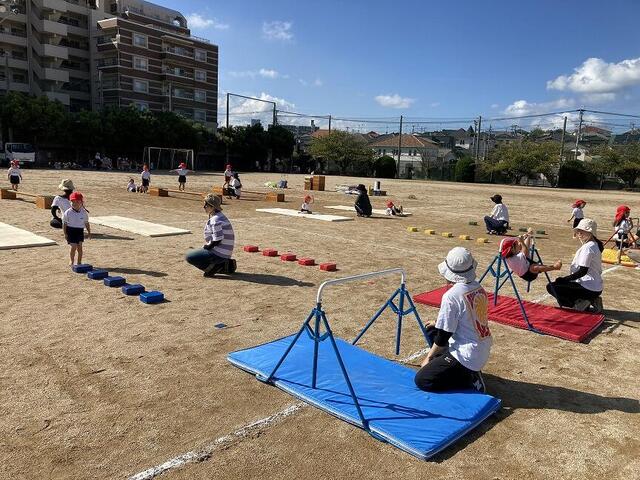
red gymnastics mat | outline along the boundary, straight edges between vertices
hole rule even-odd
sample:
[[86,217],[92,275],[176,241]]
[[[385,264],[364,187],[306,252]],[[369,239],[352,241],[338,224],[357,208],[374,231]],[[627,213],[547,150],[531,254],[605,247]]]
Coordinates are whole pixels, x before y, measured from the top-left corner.
[[[539,332],[575,342],[582,342],[604,321],[605,315],[582,312],[569,309],[565,309],[524,301],[523,303],[530,323]],[[489,319],[499,323],[523,329],[528,329],[521,312],[520,306],[516,298],[498,295],[498,305],[493,304],[493,294],[489,293]],[[422,293],[413,297],[414,302],[436,307],[440,306],[442,297],[449,287],[445,286],[438,289]]]

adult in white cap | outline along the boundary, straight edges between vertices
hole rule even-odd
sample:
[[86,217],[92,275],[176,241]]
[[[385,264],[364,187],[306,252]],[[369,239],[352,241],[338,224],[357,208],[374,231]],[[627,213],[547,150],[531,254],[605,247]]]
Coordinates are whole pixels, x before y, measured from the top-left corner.
[[235,237],[233,229],[231,224],[227,217],[222,213],[221,201],[220,197],[209,193],[204,199],[204,208],[209,216],[204,228],[204,238],[205,242],[202,248],[190,251],[185,258],[188,263],[203,271],[205,277],[212,277],[217,273],[231,273],[235,272],[236,266],[236,262],[231,258],[234,246]]
[[572,308],[582,311],[591,309],[600,314],[603,309],[601,294],[603,289],[602,268],[602,252],[605,246],[597,237],[597,224],[593,219],[583,218],[574,229],[576,236],[582,244],[576,253],[570,266],[570,275],[556,278],[554,282],[547,285],[548,292],[557,299],[560,306]]
[[476,269],[477,263],[470,252],[462,247],[455,247],[448,253],[445,261],[438,266],[440,272],[451,286],[443,296],[439,313],[436,321],[427,323],[427,328],[433,344],[415,377],[417,387],[426,391],[441,391],[463,389],[473,389],[484,392],[485,388],[481,372],[489,357],[492,341],[491,333],[488,324],[488,297],[486,292],[476,280]]
[[62,227],[62,216],[66,210],[71,209],[71,202],[69,198],[75,189],[73,182],[69,179],[64,179],[58,187],[63,193],[60,195],[55,196],[52,202],[51,210],[52,218],[50,222],[51,227],[61,229]]

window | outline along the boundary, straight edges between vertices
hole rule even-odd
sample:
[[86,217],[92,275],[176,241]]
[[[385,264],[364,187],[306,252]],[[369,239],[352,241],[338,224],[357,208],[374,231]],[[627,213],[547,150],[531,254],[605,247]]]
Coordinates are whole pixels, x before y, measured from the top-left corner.
[[137,109],[141,111],[149,110],[149,104],[146,102],[135,102],[134,104]]
[[195,79],[198,81],[206,82],[207,78],[207,74],[206,71],[200,70],[195,70]]
[[142,47],[147,47],[147,36],[145,35],[140,34],[136,33],[133,33],[133,43],[135,46]]
[[134,61],[133,63],[134,69],[147,71],[148,69],[148,61],[146,58],[140,57],[134,57]]
[[195,90],[195,101],[200,102],[206,102],[207,100],[207,95],[206,91],[202,90]]
[[194,109],[194,120],[206,122],[207,117],[206,115],[206,111],[204,110],[200,110],[196,109],[195,111]]
[[135,79],[133,81],[133,90],[137,92],[146,93],[148,92],[148,83],[149,82],[141,80]]
[[207,60],[207,53],[205,50],[197,49],[195,51],[195,59],[199,61],[203,61],[206,62]]

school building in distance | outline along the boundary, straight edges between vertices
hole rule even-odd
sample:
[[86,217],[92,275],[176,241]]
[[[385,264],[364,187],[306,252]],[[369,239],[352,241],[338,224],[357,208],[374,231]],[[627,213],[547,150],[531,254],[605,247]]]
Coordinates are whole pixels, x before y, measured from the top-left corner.
[[11,7],[0,13],[0,95],[10,91],[19,91],[60,101],[72,111],[99,109],[109,106],[134,106],[155,111],[172,111],[210,126],[217,125],[218,63],[218,47],[205,39],[192,36],[185,18],[180,12],[140,0],[0,0],[1,4]]

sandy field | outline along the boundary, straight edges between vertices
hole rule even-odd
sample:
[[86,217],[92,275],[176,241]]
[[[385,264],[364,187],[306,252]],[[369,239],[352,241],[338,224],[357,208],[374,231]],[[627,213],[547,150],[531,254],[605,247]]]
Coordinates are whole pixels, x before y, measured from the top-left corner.
[[[427,462],[420,461],[317,409],[303,405],[284,392],[261,383],[227,363],[227,353],[294,333],[313,306],[317,289],[324,280],[394,267],[407,269],[409,291],[414,295],[443,285],[436,268],[451,247],[464,244],[477,256],[480,274],[498,250],[496,236],[487,244],[424,235],[423,228],[484,237],[483,227],[467,226],[491,210],[490,194],[501,193],[510,210],[513,228],[528,226],[548,232],[537,244],[547,263],[560,258],[568,266],[578,245],[566,223],[573,199],[581,197],[589,202],[585,210],[607,233],[617,204],[627,203],[636,214],[640,211],[640,194],[411,181],[384,180],[381,187],[415,216],[407,218],[375,218],[329,223],[258,213],[255,208],[274,207],[299,208],[303,194],[303,176],[290,175],[286,204],[267,203],[255,198],[225,200],[224,211],[236,229],[238,274],[209,280],[182,259],[188,250],[202,245],[202,230],[206,217],[199,198],[162,198],[126,193],[128,173],[24,170],[24,191],[54,194],[61,178],[71,178],[85,196],[91,215],[120,215],[192,230],[192,235],[150,238],[94,225],[95,238],[85,243],[85,261],[165,293],[168,302],[153,307],[68,270],[68,248],[60,231],[49,227],[50,214],[27,201],[0,200],[0,220],[58,241],[56,246],[1,251],[0,388],[0,479],[152,478],[135,475],[176,458],[159,479],[335,478],[612,479],[640,479],[640,270],[606,265],[604,299],[607,321],[586,343],[578,344],[493,323],[494,348],[484,373],[489,393],[502,399],[503,409],[462,440]],[[397,278],[337,286],[326,293],[324,305],[336,335],[350,340],[397,286]],[[241,251],[249,243],[338,263],[339,271],[331,273]],[[361,347],[393,359],[394,320],[388,315],[363,338]],[[353,215],[321,208],[325,205],[351,205],[354,198],[334,191],[337,183],[373,183],[369,180],[327,176],[327,192],[316,192],[314,208],[317,212]],[[425,348],[414,323],[405,322],[400,359]],[[221,175],[200,174],[189,177],[187,189],[201,191],[222,183]],[[281,178],[276,174],[242,174],[244,189],[265,191],[264,182]],[[537,281],[525,298],[549,303],[544,281]],[[151,186],[175,186],[177,177],[154,173]],[[419,305],[422,319],[434,319],[438,310]],[[408,233],[407,226],[420,226],[420,233]],[[372,198],[375,207],[383,207],[384,199]]]

